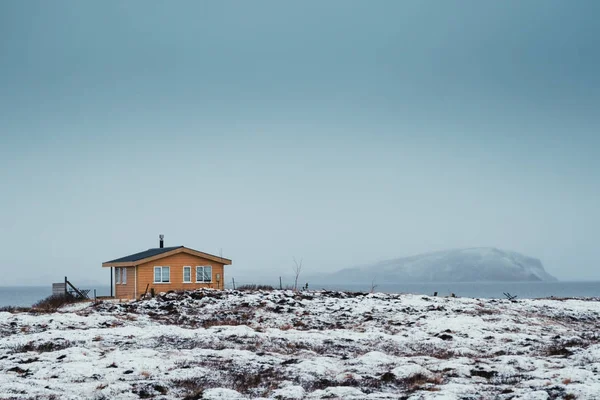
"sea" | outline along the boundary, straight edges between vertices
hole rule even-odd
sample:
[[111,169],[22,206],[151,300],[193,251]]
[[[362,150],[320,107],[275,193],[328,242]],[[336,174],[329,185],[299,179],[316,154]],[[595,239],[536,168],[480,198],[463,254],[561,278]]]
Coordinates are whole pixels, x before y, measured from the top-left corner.
[[[51,284],[44,286],[16,286],[4,287],[0,286],[0,307],[14,306],[17,307],[29,307],[52,294],[52,289]],[[103,296],[110,295],[110,286],[97,286],[96,288],[91,288],[89,294],[90,298],[94,298],[94,289],[96,290],[96,296]]]
[[[309,284],[309,290],[325,289],[332,290],[359,291],[366,292],[405,293],[432,295],[437,292],[439,296],[449,296],[453,294],[460,297],[481,298],[505,298],[505,293],[524,299],[529,298],[572,297],[600,297],[600,281],[560,281],[558,282],[464,282],[442,283],[387,283],[377,284],[372,288],[371,283],[359,284]],[[0,307],[12,306],[23,307],[28,307],[52,294],[51,284],[47,286],[0,287]],[[110,286],[98,286],[91,289],[89,295],[93,298],[95,289],[97,296],[105,296],[110,294]]]

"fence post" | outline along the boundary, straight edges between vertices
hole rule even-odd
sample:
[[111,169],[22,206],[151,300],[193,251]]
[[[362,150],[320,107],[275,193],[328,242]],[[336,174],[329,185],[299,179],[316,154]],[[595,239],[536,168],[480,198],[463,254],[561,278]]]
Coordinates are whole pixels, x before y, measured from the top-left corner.
[[232,281],[234,291],[236,289],[235,284],[235,280],[232,276]]
[[280,275],[279,280],[280,286],[280,290],[282,290],[282,279]]

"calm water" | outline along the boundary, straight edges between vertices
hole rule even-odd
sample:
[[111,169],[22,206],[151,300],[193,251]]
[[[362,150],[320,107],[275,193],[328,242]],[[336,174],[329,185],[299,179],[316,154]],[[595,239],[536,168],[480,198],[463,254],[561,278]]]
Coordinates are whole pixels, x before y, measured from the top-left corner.
[[[503,292],[508,292],[521,298],[537,298],[554,296],[559,297],[600,297],[600,281],[593,281],[589,282],[519,282],[453,283],[421,283],[399,284],[380,284],[375,288],[375,292],[424,294],[431,295],[437,290],[439,296],[445,296],[454,293],[458,296],[464,297],[487,298],[504,298]],[[29,306],[51,294],[51,285],[40,287],[0,287],[0,306]],[[323,289],[361,291],[370,291],[371,283],[366,284],[347,284],[343,285],[327,284],[309,284],[309,289]],[[106,286],[95,287],[98,296],[110,295],[110,287]],[[92,290],[89,296],[94,296]]]
[[[30,306],[38,301],[51,295],[52,293],[52,288],[50,284],[46,286],[9,287],[0,287],[0,307],[7,306],[21,306],[25,307]],[[110,286],[100,286],[95,288],[98,296],[106,295],[110,294]],[[90,293],[90,297],[93,297],[93,287]]]
[[[437,291],[439,296],[446,296],[453,293],[461,297],[486,298],[504,298],[504,291],[522,298],[541,298],[553,296],[558,297],[600,297],[600,281],[576,282],[562,282],[469,282],[447,283],[417,283],[395,284],[378,284],[375,289],[376,292],[397,293],[411,293],[432,295]],[[321,288],[341,290],[370,291],[371,283],[365,284],[327,285],[308,285],[313,289]]]

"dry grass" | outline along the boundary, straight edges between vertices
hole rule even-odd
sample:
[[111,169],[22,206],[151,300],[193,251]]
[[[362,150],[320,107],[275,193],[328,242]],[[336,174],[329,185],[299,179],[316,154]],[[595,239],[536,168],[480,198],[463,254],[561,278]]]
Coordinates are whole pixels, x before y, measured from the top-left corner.
[[195,378],[186,379],[173,381],[173,386],[177,388],[183,392],[183,400],[194,400],[201,399],[203,395],[204,390],[211,387],[207,386],[203,379]]
[[244,325],[248,323],[248,321],[246,320],[241,320],[230,318],[226,318],[228,319],[210,319],[204,320],[201,322],[201,326],[206,329],[215,326],[231,326]]
[[428,376],[424,374],[418,373],[406,378],[399,381],[407,387],[408,391],[427,390],[431,391],[432,388],[431,385],[439,385],[443,383],[443,378],[438,375]]
[[272,291],[274,290],[273,286],[269,285],[253,284],[245,284],[247,285],[242,285],[236,288],[237,290],[244,291],[257,291],[259,290]]
[[53,312],[64,305],[82,302],[83,301],[87,301],[86,299],[82,299],[69,295],[52,295],[37,302],[33,305],[31,309],[35,311],[42,312]]
[[64,340],[56,340],[54,341],[43,342],[37,344],[31,341],[23,345],[14,346],[12,349],[12,353],[23,353],[32,351],[40,353],[47,352],[51,352],[60,350],[74,346],[70,341]]
[[6,312],[13,313],[26,312],[31,311],[31,308],[27,307],[7,306],[2,306],[4,307],[0,307],[0,312]]
[[584,341],[571,340],[571,341],[564,342],[554,343],[544,349],[542,353],[548,356],[556,356],[569,357],[575,353],[570,348],[583,348],[587,347],[587,343],[582,342]]

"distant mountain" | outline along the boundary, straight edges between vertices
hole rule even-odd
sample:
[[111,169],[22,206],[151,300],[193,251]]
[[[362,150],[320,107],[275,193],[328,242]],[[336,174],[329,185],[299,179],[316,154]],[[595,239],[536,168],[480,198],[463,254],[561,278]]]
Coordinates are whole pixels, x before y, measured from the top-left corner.
[[494,248],[469,248],[436,252],[403,258],[399,258],[368,265],[344,269],[322,278],[337,283],[363,283],[374,278],[380,283],[413,282],[466,282],[489,281],[556,281],[557,279],[546,272],[540,260],[510,251],[501,250]]

